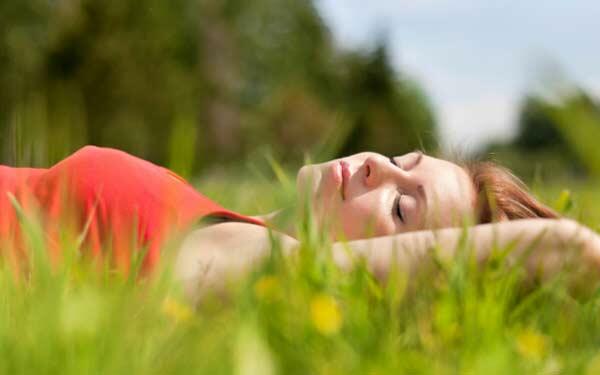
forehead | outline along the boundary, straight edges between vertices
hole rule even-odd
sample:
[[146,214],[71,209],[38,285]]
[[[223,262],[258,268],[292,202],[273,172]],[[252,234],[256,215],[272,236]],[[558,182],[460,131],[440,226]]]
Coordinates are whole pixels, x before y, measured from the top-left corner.
[[425,225],[430,228],[440,225],[442,226],[459,225],[464,217],[471,214],[474,206],[475,196],[473,185],[469,176],[465,170],[456,164],[445,160],[425,155],[424,154],[419,166],[415,171],[416,176],[420,181],[427,195],[427,213],[425,219]]

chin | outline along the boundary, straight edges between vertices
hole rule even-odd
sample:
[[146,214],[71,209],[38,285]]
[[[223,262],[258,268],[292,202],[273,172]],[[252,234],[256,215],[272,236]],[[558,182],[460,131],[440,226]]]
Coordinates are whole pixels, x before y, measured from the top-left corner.
[[296,183],[298,202],[302,207],[308,198],[311,210],[318,225],[321,225],[323,221],[321,215],[323,215],[322,209],[325,208],[326,202],[321,201],[322,197],[318,197],[318,193],[321,182],[323,176],[322,167],[321,165],[306,165],[301,167],[296,176]]
[[337,237],[335,234],[339,234],[339,228],[335,230],[339,223],[335,223],[331,221],[332,217],[337,217],[340,208],[335,196],[331,195],[329,181],[323,181],[324,178],[328,178],[327,172],[332,163],[328,163],[305,165],[298,172],[296,176],[296,186],[298,190],[298,202],[300,207],[307,208],[304,204],[309,203],[310,209],[316,224],[323,229],[328,231],[332,236]]
[[310,170],[309,166],[304,166],[299,169],[299,170],[296,176],[296,188],[298,193],[299,193],[305,190],[307,180],[307,176],[310,172]]
[[296,184],[297,190],[299,194],[305,193],[308,191],[310,194],[311,199],[314,199],[317,187],[319,186],[320,180],[322,175],[318,167],[314,165],[306,165],[301,168],[298,172],[296,178]]

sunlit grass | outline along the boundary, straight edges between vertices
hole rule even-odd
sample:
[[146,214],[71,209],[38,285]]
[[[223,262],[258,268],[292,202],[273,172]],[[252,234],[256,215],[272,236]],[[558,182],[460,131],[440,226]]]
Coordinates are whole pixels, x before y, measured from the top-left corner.
[[[171,270],[178,244],[165,248],[160,266],[151,277],[137,277],[137,271],[117,272],[106,263],[100,266],[79,253],[80,233],[62,233],[61,242],[62,261],[53,263],[41,237],[44,233],[35,219],[21,214],[23,232],[27,235],[29,259],[23,271],[16,271],[7,257],[9,248],[1,248],[0,271],[0,374],[58,373],[219,374],[425,374],[600,373],[600,291],[586,289],[585,280],[573,289],[574,276],[566,273],[543,283],[523,283],[523,269],[505,264],[501,255],[508,249],[499,249],[483,269],[475,267],[469,256],[471,249],[464,243],[451,262],[436,262],[409,280],[407,274],[392,272],[385,284],[375,279],[362,264],[349,273],[338,268],[330,258],[331,244],[307,217],[296,221],[300,244],[297,257],[285,258],[277,250],[254,271],[230,284],[226,292],[207,293],[196,306],[186,299]],[[236,166],[221,165],[192,180],[199,190],[225,207],[250,215],[262,214],[295,204],[294,171],[282,169],[272,157],[239,162]],[[534,192],[556,209],[596,229],[600,224],[600,196],[595,182],[564,179],[550,184],[533,181]],[[192,168],[191,140],[186,138],[187,121],[184,116],[173,136],[169,167],[187,177]]]
[[[569,275],[538,285],[524,285],[521,281],[522,269],[491,261],[484,270],[476,270],[467,256],[458,256],[455,262],[438,264],[411,280],[412,287],[407,289],[406,275],[396,273],[384,284],[379,282],[361,265],[351,272],[343,272],[330,262],[328,241],[308,233],[310,226],[298,226],[307,230],[301,236],[300,256],[294,259],[274,255],[254,272],[232,284],[226,294],[207,295],[198,306],[192,306],[184,297],[169,270],[175,249],[166,249],[162,267],[150,278],[134,280],[107,269],[101,272],[84,258],[76,256],[76,246],[65,246],[64,251],[71,254],[70,261],[51,266],[43,248],[32,249],[37,255],[26,278],[16,278],[5,260],[0,263],[0,373],[12,374],[51,373],[69,374],[100,373],[306,374],[489,373],[594,373],[598,370],[600,333],[600,294],[594,291],[579,295],[568,288]],[[280,185],[244,176],[244,182],[222,191],[220,178],[210,181],[207,176],[201,187],[227,207],[243,207],[250,211],[273,207],[289,197],[274,198]],[[578,191],[573,194],[574,210],[582,208]],[[29,229],[35,236],[36,228],[33,220]],[[559,203],[559,194],[547,192]],[[468,254],[469,248],[462,248],[461,254]],[[33,246],[43,246],[39,240]]]

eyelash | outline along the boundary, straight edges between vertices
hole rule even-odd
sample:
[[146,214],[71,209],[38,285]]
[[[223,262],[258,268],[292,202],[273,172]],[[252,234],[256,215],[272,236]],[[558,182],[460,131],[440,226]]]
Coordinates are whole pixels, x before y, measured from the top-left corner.
[[400,220],[400,221],[404,223],[405,221],[404,214],[403,216],[400,204],[400,200],[402,196],[402,194],[399,194],[396,198],[393,205],[392,210],[393,215],[394,213],[394,208],[396,212],[395,213],[398,217]]
[[[401,209],[400,202],[400,200],[402,196],[401,192],[396,198],[392,207],[392,215],[394,215],[394,210],[395,212],[396,210],[395,215],[396,213],[401,222],[405,223],[405,219]],[[400,168],[401,168],[396,162],[393,157],[390,157],[390,162],[394,165]]]

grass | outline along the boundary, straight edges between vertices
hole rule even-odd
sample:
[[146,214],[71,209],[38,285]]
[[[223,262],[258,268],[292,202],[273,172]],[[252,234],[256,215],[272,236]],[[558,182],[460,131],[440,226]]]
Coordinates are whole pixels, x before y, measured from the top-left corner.
[[[483,270],[475,270],[468,255],[470,250],[464,247],[454,263],[440,264],[416,277],[414,290],[408,291],[405,274],[394,274],[385,285],[377,282],[363,266],[345,274],[330,262],[328,243],[304,230],[300,255],[296,260],[281,258],[277,252],[252,274],[232,284],[227,295],[210,295],[197,307],[189,305],[171,275],[169,265],[175,249],[165,249],[166,259],[152,279],[135,280],[106,268],[99,270],[76,255],[74,242],[64,242],[66,260],[53,268],[41,245],[34,245],[29,278],[17,278],[4,258],[0,263],[0,374],[114,374],[123,373],[154,374],[427,374],[600,373],[600,290],[578,293],[569,288],[569,274],[532,287],[521,284],[522,269],[491,261]],[[225,185],[219,175],[205,179],[201,190],[221,203],[247,213],[272,210],[290,198],[277,184],[239,175],[238,182],[229,174]],[[599,197],[594,198],[581,187],[585,207],[598,207]],[[561,204],[582,211],[578,193],[574,193],[574,205]],[[547,195],[556,201],[558,192],[547,188]],[[29,233],[36,237],[36,224],[31,222]]]

